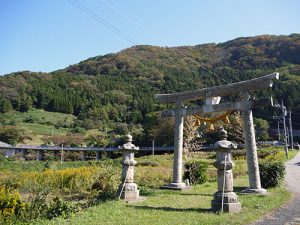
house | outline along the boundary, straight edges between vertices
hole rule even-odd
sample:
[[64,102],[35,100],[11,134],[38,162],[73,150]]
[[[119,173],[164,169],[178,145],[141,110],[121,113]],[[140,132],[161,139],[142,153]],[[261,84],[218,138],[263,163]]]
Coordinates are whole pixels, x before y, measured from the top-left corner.
[[15,150],[16,151],[15,149],[11,149],[9,148],[13,146],[11,145],[0,141],[0,152],[2,153],[7,157],[9,157],[14,155],[16,154]]

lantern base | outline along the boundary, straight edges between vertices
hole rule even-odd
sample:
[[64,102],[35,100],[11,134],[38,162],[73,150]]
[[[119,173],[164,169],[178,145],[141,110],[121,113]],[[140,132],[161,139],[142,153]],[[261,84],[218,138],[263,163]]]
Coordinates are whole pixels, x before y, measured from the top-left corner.
[[[142,199],[139,195],[139,191],[136,184],[134,183],[125,183],[123,190],[120,196],[120,200],[121,199],[128,202],[136,202],[141,200]],[[119,189],[122,189],[122,187],[121,185]]]
[[253,194],[262,195],[266,195],[268,194],[267,190],[263,188],[255,189],[249,188],[244,189],[246,190],[241,191],[240,195],[241,194]]
[[229,212],[227,213],[235,212],[239,212],[241,209],[241,204],[238,200],[238,199],[237,195],[233,192],[227,192],[223,193],[220,191],[219,191],[214,194],[214,199],[213,199],[211,204],[212,206],[212,210],[213,212],[217,212],[221,211],[222,207],[222,199],[223,201],[223,212]]
[[161,189],[165,189],[176,190],[187,190],[192,188],[192,186],[188,186],[184,183],[171,183],[166,185],[165,185],[161,187]]
[[[223,212],[230,213],[237,213],[241,211],[241,203],[237,202],[239,203],[223,203]],[[212,201],[212,211],[216,213],[216,212],[220,212],[222,208],[222,202],[217,201],[213,200]]]

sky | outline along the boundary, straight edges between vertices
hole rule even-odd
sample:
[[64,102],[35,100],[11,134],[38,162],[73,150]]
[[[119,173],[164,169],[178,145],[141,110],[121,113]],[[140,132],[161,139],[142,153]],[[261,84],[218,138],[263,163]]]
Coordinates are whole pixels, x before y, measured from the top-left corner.
[[113,53],[135,45],[177,46],[224,42],[236,38],[266,34],[279,35],[288,35],[292,33],[300,33],[300,0],[294,0],[163,0],[33,0],[0,0],[0,75],[26,70],[38,72],[49,72],[61,69],[91,57]]

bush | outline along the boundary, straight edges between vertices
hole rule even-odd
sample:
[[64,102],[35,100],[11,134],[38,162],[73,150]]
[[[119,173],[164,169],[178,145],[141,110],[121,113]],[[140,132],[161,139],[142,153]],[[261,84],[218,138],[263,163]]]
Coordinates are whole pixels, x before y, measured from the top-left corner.
[[26,219],[27,221],[31,221],[37,218],[45,216],[48,209],[47,201],[48,192],[43,190],[35,190],[29,198],[29,202],[26,209],[26,215],[25,213]]
[[47,212],[47,217],[48,219],[52,219],[56,217],[61,216],[64,218],[68,218],[74,213],[77,211],[77,207],[70,203],[66,202],[61,199],[57,197],[55,199],[54,197],[52,204],[49,205]]
[[275,187],[279,186],[282,182],[284,178],[285,172],[285,168],[284,163],[280,161],[271,162],[267,161],[269,162],[260,162],[259,165],[260,171],[260,175],[262,187],[266,188]]
[[158,162],[150,161],[141,161],[143,162],[138,162],[137,166],[143,167],[141,166],[150,166],[155,167],[159,166],[159,163]]
[[172,169],[170,168],[159,166],[140,166],[142,167],[138,167],[135,171],[135,179],[137,184],[146,188],[158,188],[167,183],[171,183],[172,173]]
[[280,153],[280,148],[269,147],[267,148],[259,149],[258,152],[258,157],[261,159],[265,159],[269,161],[271,161],[267,159],[272,158]]
[[244,149],[240,150],[236,150],[232,151],[232,156],[234,160],[246,159],[246,150]]
[[2,141],[9,144],[15,144],[22,141],[25,137],[24,132],[25,131],[16,126],[12,126],[6,125],[8,126],[0,126],[0,141]]
[[101,171],[98,171],[97,174],[96,182],[92,185],[91,184],[92,189],[95,189],[99,191],[99,195],[101,195],[105,194],[110,196],[117,192],[120,182],[120,170],[117,169],[117,167],[107,165],[106,168]]
[[190,183],[193,184],[201,184],[206,182],[208,178],[207,177],[208,162],[199,160],[193,160],[185,163],[185,166],[184,179],[189,179]]
[[[25,202],[22,201],[20,195],[17,191],[11,191],[11,190],[4,187],[0,187],[0,212],[1,218],[0,216],[0,222],[5,222],[9,221],[14,218],[18,218],[20,217],[22,212],[25,208],[26,206]],[[2,219],[5,221],[1,221]]]

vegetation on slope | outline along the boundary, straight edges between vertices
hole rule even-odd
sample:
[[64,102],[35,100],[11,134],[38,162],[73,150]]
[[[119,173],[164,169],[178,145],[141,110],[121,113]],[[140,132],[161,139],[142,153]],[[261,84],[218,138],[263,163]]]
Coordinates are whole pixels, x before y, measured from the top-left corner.
[[[0,77],[0,112],[5,113],[14,110],[22,112],[26,112],[32,108],[43,109],[47,111],[66,113],[75,115],[78,119],[73,125],[87,130],[98,128],[104,132],[108,130],[112,131],[117,130],[121,127],[124,130],[132,129],[137,130],[138,141],[148,144],[153,137],[150,130],[161,124],[157,112],[167,107],[154,101],[154,93],[169,93],[224,84],[223,80],[233,82],[249,79],[277,71],[281,73],[280,81],[275,83],[272,91],[268,90],[256,93],[258,97],[272,95],[278,102],[283,101],[293,112],[296,129],[300,123],[300,63],[299,59],[300,49],[300,34],[292,34],[288,36],[275,36],[267,35],[245,38],[240,38],[223,43],[171,48],[165,48],[150,46],[135,46],[115,54],[93,57],[65,69],[49,73],[19,72]],[[267,108],[256,111],[254,114],[270,121],[275,113],[274,109]],[[204,65],[220,77],[214,76],[188,58],[181,55],[176,50],[180,51],[194,60]],[[171,144],[163,140],[158,144]]]

